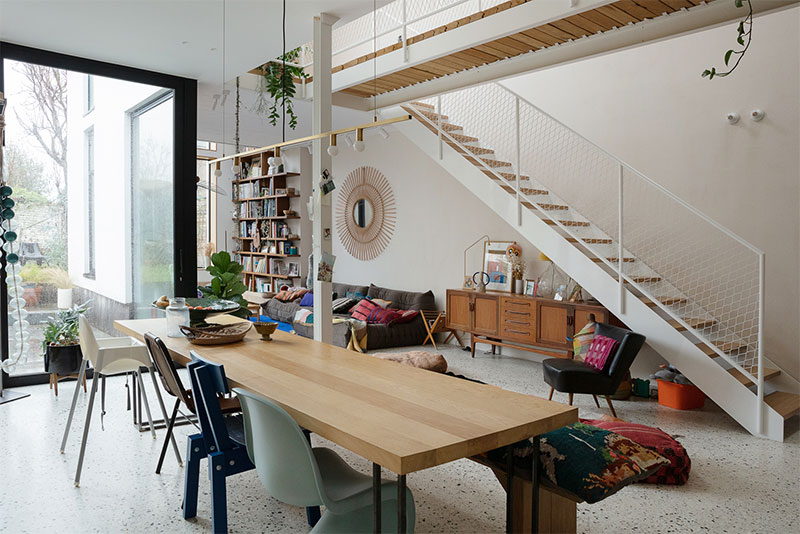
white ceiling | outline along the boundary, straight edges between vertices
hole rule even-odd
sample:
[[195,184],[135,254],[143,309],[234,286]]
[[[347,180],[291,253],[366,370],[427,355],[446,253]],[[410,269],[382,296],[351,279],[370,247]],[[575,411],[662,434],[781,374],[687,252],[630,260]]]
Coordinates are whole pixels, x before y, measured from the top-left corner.
[[[0,0],[0,40],[77,56],[191,78],[210,83],[221,83],[247,71],[280,54],[282,49],[281,21],[282,0]],[[373,6],[372,0],[287,0],[286,47],[291,49],[311,40],[313,35],[313,17],[323,12],[340,18],[338,25],[369,12]],[[388,0],[379,0],[377,6],[384,5]]]

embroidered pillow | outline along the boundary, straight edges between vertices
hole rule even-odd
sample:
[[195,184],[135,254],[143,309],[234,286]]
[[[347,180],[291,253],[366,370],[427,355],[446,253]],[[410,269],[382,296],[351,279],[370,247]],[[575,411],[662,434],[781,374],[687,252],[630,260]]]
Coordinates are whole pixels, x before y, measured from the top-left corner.
[[613,352],[618,343],[615,339],[595,334],[589,347],[584,361],[599,371],[603,370],[610,354]]
[[302,323],[307,324],[313,324],[313,313],[309,310],[305,309],[301,309],[296,312],[294,316],[294,322]]
[[398,314],[397,318],[390,324],[403,324],[411,322],[419,316],[419,311],[415,310],[396,310]]
[[574,335],[573,342],[573,347],[574,359],[580,361],[585,360],[587,354],[595,333],[596,327],[596,322],[590,322],[583,327],[579,332]]
[[352,318],[367,322],[368,322],[368,318],[371,312],[376,309],[382,309],[378,305],[367,299],[363,299],[358,302],[358,304],[351,310],[350,314]]
[[367,318],[367,323],[372,324],[382,324],[387,325],[393,324],[400,315],[399,310],[389,309],[384,309],[378,306],[378,307],[372,310]]
[[581,420],[583,423],[605,429],[624,436],[668,459],[671,465],[666,465],[642,481],[648,483],[682,485],[687,482],[691,468],[691,461],[684,447],[676,440],[658,428],[632,423],[617,419],[613,420],[601,419],[603,420]]
[[377,298],[373,298],[367,297],[368,298],[374,303],[378,304],[380,307],[385,309],[389,307],[392,303],[391,301],[386,300]]
[[349,298],[353,299],[358,302],[366,298],[366,295],[363,294],[359,292],[349,291],[347,291],[345,296]]
[[281,301],[286,302],[290,302],[301,298],[310,291],[305,288],[287,288],[276,295],[275,298]]

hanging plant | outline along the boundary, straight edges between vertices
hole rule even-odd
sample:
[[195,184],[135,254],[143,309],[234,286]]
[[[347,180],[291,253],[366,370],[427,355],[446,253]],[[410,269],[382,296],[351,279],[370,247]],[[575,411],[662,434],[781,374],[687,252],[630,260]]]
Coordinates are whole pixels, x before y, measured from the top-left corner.
[[[267,115],[269,122],[275,127],[281,116],[280,110],[284,106],[289,119],[289,127],[295,129],[297,125],[297,117],[293,109],[293,99],[296,93],[295,79],[307,79],[308,75],[302,68],[288,63],[295,63],[300,56],[303,47],[298,47],[279,57],[275,60],[262,65],[261,69],[263,73],[259,81],[255,109],[257,113]],[[287,62],[284,69],[283,61]]]
[[727,68],[733,56],[736,55],[736,61],[726,72],[717,72],[716,67],[712,67],[703,71],[702,77],[708,77],[710,81],[715,77],[725,77],[731,74],[738,66],[750,46],[752,37],[753,10],[751,0],[738,0],[734,0],[735,6],[739,8],[743,7],[745,1],[748,5],[749,11],[748,15],[738,23],[737,30],[738,34],[737,39],[737,44],[743,48],[740,50],[728,49],[724,56],[724,62]]

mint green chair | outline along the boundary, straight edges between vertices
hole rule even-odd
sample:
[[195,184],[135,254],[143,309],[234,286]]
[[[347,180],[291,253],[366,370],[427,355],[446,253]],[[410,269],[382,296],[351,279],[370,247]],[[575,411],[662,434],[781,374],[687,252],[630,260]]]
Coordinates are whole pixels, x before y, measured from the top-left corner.
[[[287,504],[303,507],[325,505],[325,511],[311,532],[320,533],[368,533],[373,531],[372,478],[356,471],[331,449],[310,446],[299,426],[286,411],[268,399],[239,388],[232,388],[243,408],[247,452],[263,485],[269,494]],[[383,480],[381,487],[381,532],[397,532],[397,483]],[[413,496],[410,490],[406,489],[406,512],[408,532],[414,532],[415,512]]]

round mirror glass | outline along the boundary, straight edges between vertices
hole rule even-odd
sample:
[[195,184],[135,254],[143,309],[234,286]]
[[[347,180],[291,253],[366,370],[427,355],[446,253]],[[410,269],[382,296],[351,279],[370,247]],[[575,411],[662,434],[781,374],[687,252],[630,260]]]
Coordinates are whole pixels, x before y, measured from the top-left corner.
[[371,224],[373,217],[373,211],[371,203],[366,199],[359,199],[355,204],[353,214],[354,220],[357,226],[361,228],[366,228]]

